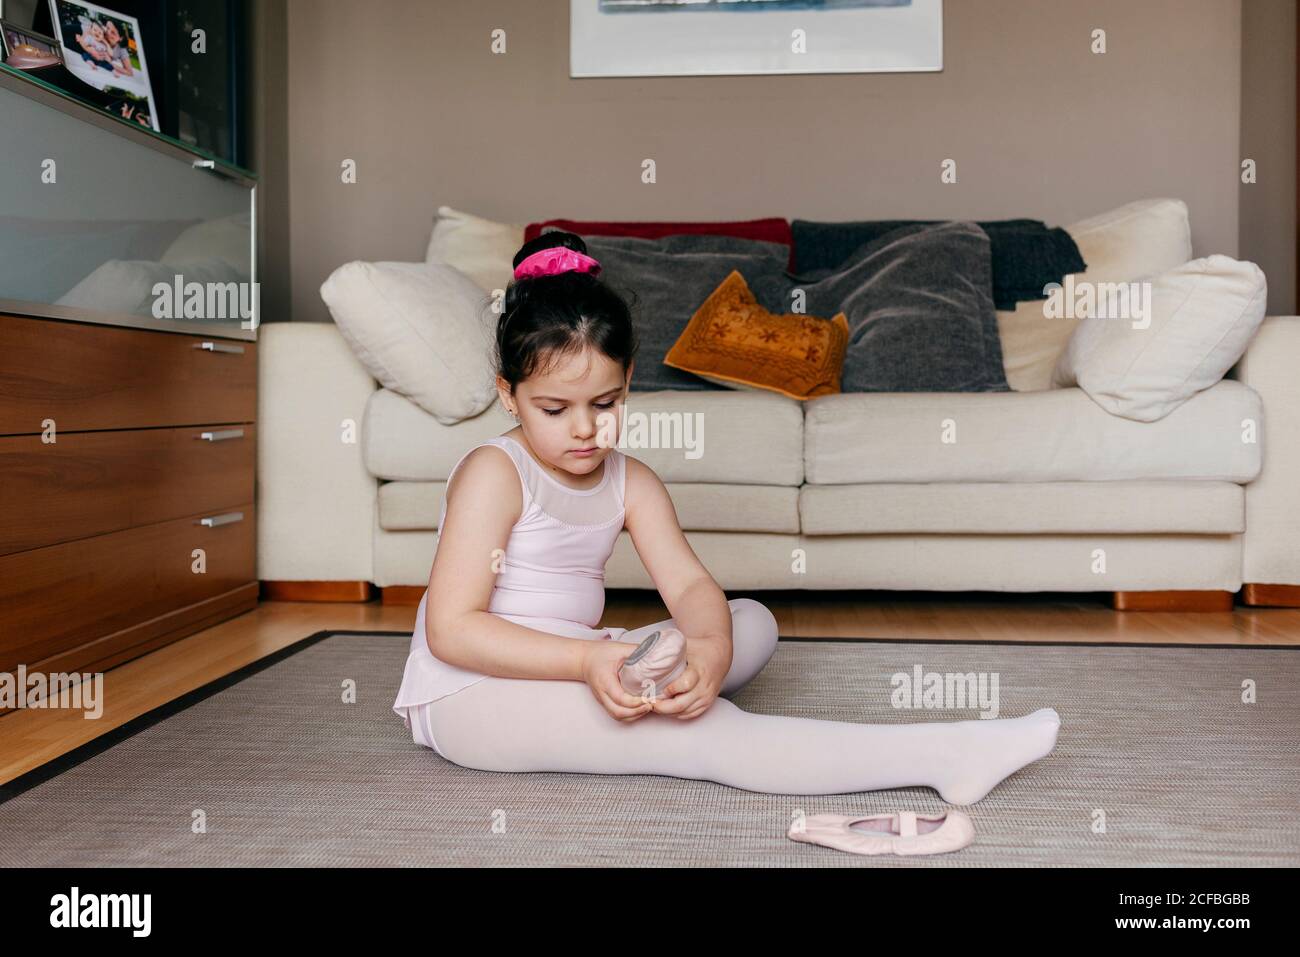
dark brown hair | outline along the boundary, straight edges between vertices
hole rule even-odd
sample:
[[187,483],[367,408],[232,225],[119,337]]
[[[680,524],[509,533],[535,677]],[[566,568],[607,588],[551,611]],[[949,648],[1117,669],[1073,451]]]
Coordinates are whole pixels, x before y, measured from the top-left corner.
[[[498,372],[509,385],[512,394],[519,383],[550,368],[561,356],[576,355],[589,346],[621,364],[626,376],[638,348],[630,307],[625,297],[593,273],[570,271],[553,275],[512,279],[506,288],[503,312],[497,326],[495,359]],[[573,232],[551,231],[523,244],[512,261],[515,267],[537,251],[562,245],[587,255],[586,243]]]

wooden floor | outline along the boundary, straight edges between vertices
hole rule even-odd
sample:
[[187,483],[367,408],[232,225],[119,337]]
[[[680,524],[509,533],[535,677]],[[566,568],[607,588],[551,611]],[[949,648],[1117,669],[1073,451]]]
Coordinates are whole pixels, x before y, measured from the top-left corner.
[[[1231,612],[1203,613],[1116,612],[1109,607],[1109,594],[1040,594],[868,592],[729,592],[728,598],[747,596],[765,603],[775,614],[783,638],[867,639],[1124,644],[1290,645],[1300,648],[1300,609],[1237,608]],[[21,708],[0,718],[0,784],[8,782],[148,712],[322,630],[411,632],[416,608],[371,602],[358,604],[263,602],[252,611],[105,672],[103,714],[89,721],[81,710]],[[609,590],[602,624],[631,628],[670,617],[654,592]]]

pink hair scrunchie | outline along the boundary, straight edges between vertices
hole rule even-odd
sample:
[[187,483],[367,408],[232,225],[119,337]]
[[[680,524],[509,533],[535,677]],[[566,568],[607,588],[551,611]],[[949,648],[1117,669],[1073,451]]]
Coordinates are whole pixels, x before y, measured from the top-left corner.
[[514,278],[519,279],[558,274],[569,271],[588,272],[599,274],[602,268],[597,260],[587,255],[564,246],[557,246],[541,250],[526,257],[514,270]]

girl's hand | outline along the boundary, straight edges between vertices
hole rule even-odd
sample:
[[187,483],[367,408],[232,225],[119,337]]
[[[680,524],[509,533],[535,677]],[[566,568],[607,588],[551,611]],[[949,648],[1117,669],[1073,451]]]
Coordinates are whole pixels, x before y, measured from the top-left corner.
[[629,694],[623,687],[618,675],[619,668],[623,662],[636,648],[636,644],[607,640],[589,640],[581,672],[593,695],[609,714],[621,721],[635,721],[652,710],[652,704],[636,695]]
[[693,718],[706,711],[717,697],[730,666],[730,652],[715,640],[692,639],[687,637],[687,666],[683,673],[664,689],[664,695],[651,701],[655,712],[685,720]]

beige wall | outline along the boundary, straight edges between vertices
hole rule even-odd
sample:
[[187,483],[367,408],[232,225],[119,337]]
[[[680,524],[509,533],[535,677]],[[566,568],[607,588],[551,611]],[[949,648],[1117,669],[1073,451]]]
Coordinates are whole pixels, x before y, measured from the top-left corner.
[[[317,290],[330,271],[347,260],[422,260],[434,211],[443,203],[486,217],[522,223],[548,217],[629,219],[816,218],[996,218],[1027,216],[1062,225],[1139,197],[1177,196],[1190,205],[1195,255],[1239,253],[1242,12],[1239,0],[949,0],[945,5],[945,69],[940,73],[569,79],[567,0],[288,0],[289,245],[267,253],[290,262],[293,319],[329,320]],[[499,26],[508,32],[508,54],[491,55],[488,33]],[[644,157],[657,160],[658,184],[638,182]],[[957,159],[958,183],[940,184],[940,162]],[[358,184],[340,183],[340,162],[357,160]],[[1092,29],[1107,30],[1108,53],[1089,52]]]
[[257,0],[248,10],[252,54],[249,59],[251,99],[250,121],[253,169],[258,173],[257,204],[258,278],[261,321],[282,321],[291,318],[291,297],[289,187],[287,20],[287,0]]
[[1269,314],[1296,314],[1296,191],[1297,165],[1296,142],[1297,112],[1296,62],[1297,24],[1296,0],[1248,0],[1243,7],[1241,157],[1256,160],[1258,182],[1239,186],[1240,232],[1239,257],[1255,261],[1264,270],[1269,286]]

